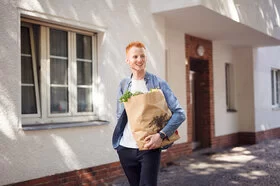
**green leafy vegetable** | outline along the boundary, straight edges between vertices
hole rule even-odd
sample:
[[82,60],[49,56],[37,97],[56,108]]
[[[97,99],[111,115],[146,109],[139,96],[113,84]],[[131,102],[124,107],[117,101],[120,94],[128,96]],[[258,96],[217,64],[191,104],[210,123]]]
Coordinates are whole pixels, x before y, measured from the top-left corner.
[[133,93],[132,97],[133,96],[139,95],[144,93],[140,91],[136,91],[137,92]]
[[119,101],[122,102],[127,102],[130,97],[132,96],[136,96],[144,93],[139,91],[138,91],[134,93],[129,92],[131,91],[127,91],[120,97]]

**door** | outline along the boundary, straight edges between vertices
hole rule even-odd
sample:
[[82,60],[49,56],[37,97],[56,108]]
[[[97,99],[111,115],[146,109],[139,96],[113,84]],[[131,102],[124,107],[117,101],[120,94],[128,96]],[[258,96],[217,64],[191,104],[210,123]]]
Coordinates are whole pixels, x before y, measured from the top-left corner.
[[192,146],[193,149],[201,148],[205,148],[210,146],[210,134],[209,105],[210,101],[209,90],[209,78],[207,68],[208,70],[208,61],[204,60],[196,59],[191,58],[190,63],[190,85],[191,95],[190,99],[191,103],[190,107],[192,108]]

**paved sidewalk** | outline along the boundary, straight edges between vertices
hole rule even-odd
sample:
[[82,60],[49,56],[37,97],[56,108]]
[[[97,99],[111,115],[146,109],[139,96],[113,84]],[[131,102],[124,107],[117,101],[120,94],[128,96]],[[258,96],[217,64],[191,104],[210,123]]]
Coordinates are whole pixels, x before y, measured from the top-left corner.
[[[159,175],[159,179],[158,186],[209,186],[207,185],[216,186],[234,186],[238,185],[247,186],[280,186],[280,139],[271,140],[265,141],[259,144],[248,146],[242,146],[233,148],[218,150],[214,151],[210,149],[206,149],[197,151],[190,155],[173,162],[172,164],[165,168],[161,168]],[[112,186],[128,186],[126,178],[122,177],[114,182]]]

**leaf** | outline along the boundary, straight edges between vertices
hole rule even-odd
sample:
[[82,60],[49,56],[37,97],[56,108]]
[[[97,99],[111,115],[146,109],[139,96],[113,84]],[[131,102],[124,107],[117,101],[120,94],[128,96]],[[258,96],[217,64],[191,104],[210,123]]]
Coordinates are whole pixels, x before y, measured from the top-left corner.
[[144,93],[139,91],[138,91],[132,94],[130,91],[126,91],[120,98],[119,101],[122,102],[127,102],[130,97],[132,96],[136,96]]

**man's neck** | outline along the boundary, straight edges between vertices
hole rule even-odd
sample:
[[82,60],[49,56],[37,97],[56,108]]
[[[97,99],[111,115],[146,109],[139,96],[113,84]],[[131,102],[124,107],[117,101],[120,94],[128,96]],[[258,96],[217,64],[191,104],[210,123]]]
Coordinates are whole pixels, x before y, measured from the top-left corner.
[[140,80],[144,79],[145,75],[145,71],[134,71],[132,72],[133,74],[133,79]]

